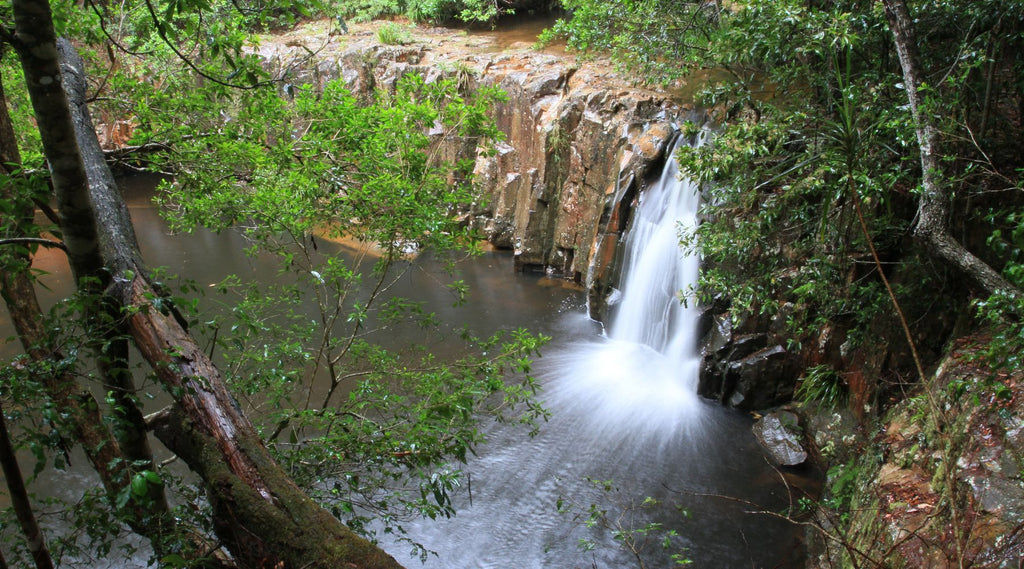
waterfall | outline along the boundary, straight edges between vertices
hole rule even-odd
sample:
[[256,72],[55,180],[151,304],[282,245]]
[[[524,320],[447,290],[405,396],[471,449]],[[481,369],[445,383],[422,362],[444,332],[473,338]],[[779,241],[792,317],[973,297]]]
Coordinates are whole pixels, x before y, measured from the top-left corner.
[[[680,303],[679,294],[696,284],[698,259],[679,247],[679,229],[694,225],[699,194],[694,184],[678,179],[678,166],[670,156],[658,182],[642,192],[624,245],[623,279],[609,326],[603,334],[583,310],[580,298],[560,315],[551,334],[556,339],[536,363],[545,405],[551,413],[535,438],[504,423],[487,430],[489,443],[465,465],[468,490],[454,499],[460,513],[452,519],[408,523],[411,539],[441,554],[422,565],[426,569],[460,568],[493,569],[512,566],[544,569],[570,567],[627,567],[636,563],[612,532],[580,523],[576,517],[558,512],[557,504],[571,503],[608,510],[611,517],[627,513],[624,508],[650,497],[657,506],[630,509],[622,522],[635,529],[654,522],[679,533],[678,542],[699,567],[778,566],[791,541],[787,523],[742,515],[747,503],[772,504],[766,510],[785,506],[779,500],[788,496],[758,449],[745,418],[712,405],[703,405],[695,392],[699,365],[695,336],[695,310]],[[672,551],[650,546],[644,552],[648,566],[670,567]],[[687,496],[681,489],[703,494],[741,497],[737,503]],[[591,480],[605,481],[623,492],[601,492]],[[596,544],[592,552],[580,550],[580,539]],[[401,555],[405,544],[397,543],[389,551]],[[682,516],[675,506],[684,506],[694,517]]]
[[632,223],[624,240],[621,290],[615,293],[609,322],[605,335],[554,356],[557,380],[549,387],[549,399],[560,408],[575,408],[592,423],[585,428],[599,437],[620,436],[625,431],[644,444],[664,444],[689,435],[698,426],[702,408],[696,393],[700,363],[695,337],[697,312],[693,302],[684,302],[682,297],[696,289],[699,265],[698,253],[684,251],[680,244],[680,232],[695,229],[699,202],[699,189],[692,181],[680,178],[678,165],[674,157],[676,147],[687,142],[680,140],[673,147],[657,182],[641,193]]
[[[696,288],[700,259],[696,252],[683,252],[680,247],[680,232],[696,229],[699,192],[695,184],[688,179],[680,179],[677,161],[670,157],[666,162],[658,182],[640,196],[640,202],[626,240],[623,267],[624,280],[620,300],[614,311],[608,335],[613,340],[645,345],[673,360],[682,367],[688,366],[696,356],[696,344],[693,337],[696,321],[696,312],[692,304],[680,302],[680,296]],[[688,375],[683,381],[696,380]]]

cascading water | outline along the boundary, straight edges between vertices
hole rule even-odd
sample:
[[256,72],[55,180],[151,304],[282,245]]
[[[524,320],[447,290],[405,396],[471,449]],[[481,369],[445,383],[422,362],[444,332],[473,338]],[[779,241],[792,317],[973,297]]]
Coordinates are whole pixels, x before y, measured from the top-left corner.
[[[409,539],[439,554],[427,558],[424,567],[451,569],[482,568],[565,569],[579,567],[617,568],[637,567],[637,560],[621,546],[629,532],[654,522],[679,533],[668,551],[653,545],[643,547],[646,567],[674,566],[671,555],[682,550],[701,567],[789,567],[780,548],[790,550],[791,534],[776,521],[744,517],[738,502],[764,504],[766,509],[782,507],[771,495],[782,486],[758,450],[745,417],[703,403],[695,393],[699,361],[696,351],[694,308],[681,302],[678,294],[695,286],[699,259],[681,252],[678,232],[695,223],[699,195],[693,183],[678,179],[678,166],[670,157],[657,183],[642,194],[627,240],[622,291],[606,336],[580,309],[564,315],[555,329],[541,330],[557,338],[536,365],[551,416],[534,439],[509,425],[496,425],[487,433],[488,443],[463,468],[469,483],[465,492],[452,498],[459,513],[452,519],[406,523]],[[611,529],[585,525],[590,506],[610,512],[605,521],[626,520],[623,526]],[[388,549],[401,561],[406,559],[407,541],[395,541]],[[558,512],[558,504],[577,504],[568,514]],[[659,507],[637,506],[647,498],[653,498]],[[589,552],[580,548],[581,539],[594,546]],[[731,496],[731,500],[710,499],[708,495]],[[681,515],[677,507],[686,509],[693,518]],[[656,542],[665,535],[656,533],[649,536]]]
[[[438,553],[423,564],[409,555],[408,541],[378,534],[385,547],[408,568],[457,569],[483,568],[506,569],[637,568],[637,560],[622,548],[626,534],[654,521],[679,534],[668,552],[652,542],[642,552],[647,567],[674,567],[670,556],[684,546],[695,567],[772,567],[786,569],[804,566],[797,528],[775,518],[748,514],[746,510],[783,511],[791,505],[789,488],[764,458],[750,431],[749,417],[700,402],[693,392],[695,369],[692,341],[673,332],[689,316],[675,297],[682,284],[634,285],[637,269],[630,269],[608,338],[584,313],[584,301],[575,290],[546,288],[526,276],[512,278],[512,257],[498,252],[468,261],[462,270],[471,292],[466,307],[454,309],[447,294],[429,305],[444,320],[468,318],[472,326],[488,333],[498,328],[525,327],[557,338],[536,364],[551,417],[534,439],[512,424],[491,424],[487,442],[467,464],[452,465],[466,472],[464,487],[451,497],[459,513],[453,519],[403,522],[408,539]],[[187,276],[199,282],[218,282],[231,272],[253,280],[272,280],[278,273],[277,262],[237,254],[246,245],[236,233],[170,236],[151,206],[148,183],[131,207],[145,254],[154,264],[185,268]],[[669,163],[659,184],[645,192],[629,238],[631,246],[640,240],[648,209],[668,214],[656,225],[667,229],[667,260],[652,263],[674,273],[676,216],[657,204],[659,190],[675,186],[675,166]],[[98,483],[93,475],[47,469],[35,482],[38,493],[71,499]],[[420,295],[435,289],[438,268],[428,262],[411,272],[395,291],[400,295],[430,301]],[[622,523],[618,540],[613,530],[586,526],[573,514],[585,514],[590,503]],[[637,340],[626,331],[639,310],[650,315],[644,334],[660,327],[666,342]],[[660,299],[661,308],[630,308],[635,287],[642,287],[641,299]],[[47,269],[69,279],[66,263],[54,256]],[[423,342],[420,331],[392,339],[398,345]],[[587,477],[609,483],[619,491],[607,492],[587,481]],[[696,198],[691,186],[678,185],[681,199]],[[82,564],[99,567],[130,566],[121,564],[82,560]],[[146,567],[148,554],[140,553],[132,567]],[[649,243],[635,248],[645,256],[657,248]],[[4,314],[0,308],[0,337],[14,332],[4,328]],[[591,552],[580,548],[581,538],[595,545]],[[557,503],[578,505],[560,514]],[[647,496],[660,504],[637,507]],[[656,541],[666,534],[655,531],[650,537]],[[691,515],[683,517],[676,508],[685,508]],[[628,263],[641,263],[634,253]]]
[[696,289],[700,256],[694,251],[684,251],[680,246],[680,233],[696,228],[699,200],[699,189],[691,180],[680,178],[674,145],[657,183],[642,193],[624,244],[621,293],[617,290],[606,337],[576,346],[555,358],[560,375],[571,374],[578,379],[554,382],[551,389],[553,399],[589,417],[596,424],[591,428],[608,437],[611,431],[627,432],[662,442],[685,436],[699,426],[699,417],[703,408],[696,393],[700,361],[697,353],[695,334],[697,313],[694,304],[680,297]]
[[[680,302],[679,296],[693,289],[698,281],[699,257],[695,251],[685,252],[680,248],[680,232],[696,229],[700,192],[692,181],[680,178],[676,160],[669,158],[666,163],[658,183],[640,196],[639,206],[625,243],[623,291],[609,333],[610,339],[645,345],[670,358],[690,372],[696,355],[694,335],[696,314],[691,303]],[[693,374],[680,372],[686,382],[691,380]]]

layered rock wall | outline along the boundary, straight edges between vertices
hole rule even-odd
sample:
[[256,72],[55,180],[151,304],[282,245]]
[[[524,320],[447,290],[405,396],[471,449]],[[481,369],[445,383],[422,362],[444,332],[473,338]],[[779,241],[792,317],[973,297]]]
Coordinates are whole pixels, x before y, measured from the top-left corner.
[[[476,157],[476,180],[482,191],[480,202],[470,205],[468,218],[496,247],[514,249],[517,269],[545,271],[584,283],[591,289],[594,314],[600,317],[604,298],[612,283],[617,237],[625,227],[631,205],[649,178],[657,175],[679,123],[694,117],[691,107],[675,103],[667,94],[632,86],[600,60],[581,64],[564,53],[542,53],[521,45],[498,51],[484,36],[469,36],[448,30],[412,28],[411,43],[401,46],[381,46],[371,31],[356,28],[350,35],[281,37],[260,47],[270,73],[284,79],[284,84],[319,84],[341,77],[356,96],[369,99],[376,89],[392,89],[402,75],[416,72],[431,81],[441,76],[454,77],[469,90],[484,84],[501,87],[508,99],[493,109],[495,123],[506,136],[493,155]],[[454,142],[454,147],[445,150],[449,158],[473,156],[477,149]]]

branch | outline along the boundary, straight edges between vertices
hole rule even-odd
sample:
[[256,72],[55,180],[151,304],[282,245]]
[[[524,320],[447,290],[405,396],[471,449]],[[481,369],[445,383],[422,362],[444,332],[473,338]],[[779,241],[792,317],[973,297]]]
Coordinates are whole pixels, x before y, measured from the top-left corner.
[[[33,198],[33,202],[37,208],[41,211],[46,218],[55,225],[59,226],[61,222],[58,213],[51,207],[49,203],[37,198]],[[52,183],[51,185],[51,192],[52,190]]]
[[159,36],[164,43],[168,46],[178,59],[182,61],[185,65],[204,78],[213,82],[219,85],[235,89],[248,90],[259,88],[271,83],[266,81],[254,83],[250,85],[233,83],[222,80],[203,71],[190,59],[178,49],[177,45],[168,38],[163,25],[152,4],[151,0],[146,0],[145,4]]
[[942,174],[942,157],[939,152],[940,132],[931,115],[922,107],[924,103],[919,92],[924,84],[913,21],[905,0],[884,0],[884,7],[900,62],[908,101],[913,116],[920,153],[922,172],[921,182],[923,190],[919,202],[917,223],[914,228],[914,237],[921,241],[932,255],[957,268],[989,295],[1004,292],[1019,300],[1024,294],[992,267],[974,255],[950,234],[948,225],[951,203],[951,193],[944,182]]
[[[101,30],[110,43],[114,45],[119,50],[126,54],[138,57],[152,54],[152,51],[142,52],[132,50],[126,47],[116,39],[106,28],[104,14],[97,3],[91,0],[86,2],[96,15],[99,20]],[[113,60],[112,53],[110,58]]]
[[64,243],[59,241],[50,240],[43,238],[21,237],[11,238],[0,239],[0,246],[16,244],[34,244],[46,247],[59,249],[67,253],[68,249]]

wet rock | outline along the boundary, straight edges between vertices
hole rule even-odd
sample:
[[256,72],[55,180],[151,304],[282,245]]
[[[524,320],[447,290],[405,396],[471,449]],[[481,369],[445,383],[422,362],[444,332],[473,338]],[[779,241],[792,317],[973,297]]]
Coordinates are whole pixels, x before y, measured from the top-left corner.
[[987,473],[983,475],[970,475],[965,477],[965,481],[969,484],[976,502],[982,511],[998,515],[1004,519],[1017,520],[1024,519],[1024,491],[1019,482]]
[[712,315],[708,318],[709,310],[702,314],[702,320],[708,320],[707,329],[701,336],[706,338],[702,345],[701,350],[702,354],[706,356],[719,354],[729,345],[732,340],[732,329],[731,320],[727,314]]
[[745,409],[764,409],[788,401],[792,396],[794,381],[790,368],[786,350],[781,346],[775,345],[758,351],[737,361],[730,363],[726,375],[726,385],[731,386],[732,393],[728,401],[734,407]]
[[768,346],[770,337],[765,334],[730,334],[731,330],[722,319],[716,319],[717,324],[713,326],[701,343],[701,352],[704,357],[701,368],[698,389],[700,395],[744,410],[758,410],[777,406],[791,399],[795,383],[795,357],[779,345]]
[[[1024,537],[1020,530],[1024,512],[1024,484],[1021,480],[1021,457],[1019,452],[1024,425],[1024,385],[1018,372],[1000,387],[1010,392],[1011,397],[995,398],[990,390],[993,373],[974,354],[989,338],[983,334],[950,342],[955,348],[940,364],[930,381],[941,395],[951,383],[973,386],[973,396],[944,399],[938,403],[949,423],[944,425],[941,435],[930,429],[933,424],[912,398],[898,403],[885,414],[883,431],[871,441],[854,442],[855,449],[843,452],[834,441],[852,439],[857,429],[843,425],[837,412],[833,421],[808,424],[808,430],[817,442],[821,456],[840,456],[834,464],[843,477],[842,486],[850,499],[846,536],[853,536],[851,546],[864,553],[864,557],[898,561],[895,565],[911,567],[957,567],[955,560],[968,558],[973,566],[1017,568],[1024,557]],[[822,555],[814,567],[833,567],[838,564],[835,556]],[[950,503],[955,504],[957,516],[949,515]],[[956,540],[957,536],[970,536],[970,540]],[[814,430],[829,431],[828,437]],[[951,436],[957,443],[949,445]]]
[[743,365],[753,365],[780,350],[785,351],[779,346],[773,347],[771,352],[764,354],[750,361],[746,361],[748,357],[757,352],[766,348],[768,344],[768,337],[766,334],[756,333],[754,334],[743,334],[735,337],[732,342],[728,358],[736,362],[732,367]]
[[866,438],[856,428],[857,423],[853,414],[847,409],[830,410],[819,406],[810,406],[801,409],[809,444],[813,444],[818,453],[832,457],[844,457],[849,456],[856,451],[856,447],[867,443]]
[[762,416],[752,427],[753,432],[760,444],[764,447],[775,462],[783,466],[795,466],[804,463],[808,456],[807,451],[803,448],[798,430],[798,418],[794,413],[787,411],[779,411]]

